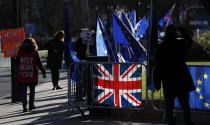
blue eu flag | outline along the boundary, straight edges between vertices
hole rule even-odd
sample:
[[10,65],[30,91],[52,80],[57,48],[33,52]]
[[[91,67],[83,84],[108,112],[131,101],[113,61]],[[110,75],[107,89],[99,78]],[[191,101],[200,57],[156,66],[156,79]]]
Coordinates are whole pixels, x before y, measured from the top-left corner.
[[108,39],[110,45],[113,52],[113,54],[115,58],[115,62],[119,62],[119,60],[117,54],[117,46],[114,40],[113,31],[112,19],[112,15],[108,13],[107,14],[107,21],[106,19],[107,22],[105,26],[105,31],[107,35],[107,39]]
[[[69,67],[71,63],[76,62],[80,62],[80,61],[76,56],[73,50],[72,49],[72,45],[70,33],[69,28],[69,12],[67,0],[65,0],[64,7],[64,20],[65,28],[64,26],[65,30],[65,37],[64,39],[65,43],[65,47],[64,56],[65,62],[67,65]],[[78,69],[78,64],[73,65],[75,66],[71,66],[71,78],[74,83],[77,83],[77,73],[76,73]]]
[[106,33],[103,25],[99,17],[97,17],[97,23],[96,38],[96,44],[97,52],[97,56],[108,56],[109,54],[110,58],[111,63],[112,62],[116,62],[116,58],[113,51],[109,41],[108,37]]
[[169,21],[167,25],[172,24],[172,22],[171,18],[168,19],[169,15],[170,14],[171,14],[170,10],[166,15],[165,13],[165,16],[160,19],[158,23],[160,25],[158,26],[165,27],[167,19],[170,20]]
[[128,46],[129,43],[128,42],[125,35],[122,34],[124,34],[120,27],[119,23],[120,23],[119,19],[116,14],[115,15],[113,11],[112,15],[113,19],[113,29],[114,39],[116,43],[123,44],[126,46]]
[[64,37],[65,44],[67,47],[68,48],[64,48],[68,50],[65,57],[66,57],[65,60],[69,64],[72,62],[78,62],[80,61],[76,56],[73,50],[72,49],[71,34],[70,36],[69,25],[70,27],[69,22],[69,12],[67,0],[65,0],[64,7],[64,18],[65,28],[64,26],[65,34],[65,39]]
[[[190,99],[189,101],[191,109],[209,110],[210,110],[210,77],[209,78],[210,72],[210,67],[202,66],[189,66],[189,69],[195,85],[196,89],[196,90],[190,93]],[[180,107],[180,105],[177,99],[176,99],[175,103],[175,107],[181,108]]]
[[121,20],[130,31],[132,33],[134,33],[134,30],[132,25],[130,21],[126,16],[123,11],[121,15]]
[[122,27],[124,27],[128,30],[124,23],[120,20],[114,12],[112,13],[113,21],[113,28],[114,42],[117,43],[117,53],[120,53],[123,57],[126,62],[132,61],[131,60],[132,57],[130,52],[129,51],[129,46],[130,46],[128,42],[127,38],[122,29]]
[[136,11],[134,9],[128,16],[128,18],[130,21],[133,27],[135,27],[136,23]]
[[149,22],[146,18],[145,15],[136,25],[134,28],[135,32],[137,35],[137,40],[141,40],[149,28]]
[[106,47],[104,38],[102,32],[101,27],[99,23],[100,23],[100,20],[98,16],[97,23],[96,38],[96,44],[97,52],[97,56],[108,56],[107,49]]
[[[128,48],[130,53],[128,54],[131,56],[131,60],[134,61],[142,61],[146,59],[146,52],[147,54],[146,50],[141,44],[133,35],[129,30],[121,21],[113,12],[112,16],[113,14],[113,31],[115,39],[115,43],[116,42],[123,44]],[[114,29],[115,28],[117,29]]]
[[160,19],[158,23],[159,25],[160,26],[165,28],[166,27],[170,24],[172,24],[172,20],[171,17],[176,4],[174,4],[168,13],[166,13],[164,17]]

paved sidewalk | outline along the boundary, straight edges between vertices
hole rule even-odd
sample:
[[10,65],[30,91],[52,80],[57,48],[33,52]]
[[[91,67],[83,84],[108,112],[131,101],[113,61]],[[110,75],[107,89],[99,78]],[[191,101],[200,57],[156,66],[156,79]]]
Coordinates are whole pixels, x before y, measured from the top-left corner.
[[20,102],[16,103],[11,103],[11,98],[9,97],[4,98],[0,99],[0,125],[18,125],[35,124],[52,125],[50,124],[57,125],[65,125],[69,124],[76,125],[102,125],[106,124],[115,125],[115,124],[120,125],[150,125],[150,123],[127,122],[122,122],[119,120],[114,120],[110,118],[104,118],[91,120],[89,116],[88,117],[88,112],[85,112],[86,116],[86,117],[81,116],[81,114],[76,110],[74,111],[72,115],[69,115],[67,100],[67,76],[61,76],[62,79],[58,83],[64,88],[60,90],[51,90],[52,86],[51,82],[47,81],[44,83],[40,84],[36,87],[36,91],[35,100],[36,109],[31,112],[22,113],[22,106]]
[[[165,125],[167,124],[157,124],[157,122],[144,122],[138,120],[136,121],[127,121],[123,122],[122,123],[123,119],[119,119],[104,117],[97,118],[91,119],[91,118],[88,114],[88,112],[85,112],[86,117],[81,116],[81,115],[76,109],[71,116],[69,114],[67,100],[67,73],[65,74],[63,73],[59,82],[59,83],[63,89],[59,90],[51,90],[52,88],[52,84],[49,80],[44,83],[40,84],[36,87],[36,91],[35,100],[36,109],[31,112],[22,113],[22,106],[20,102],[18,103],[11,103],[11,99],[9,97],[0,99],[0,125],[24,125],[28,124],[35,125],[37,124],[42,125],[70,125],[68,124],[75,125],[153,125]],[[176,124],[178,125],[182,125],[184,124],[178,123]],[[201,125],[205,125],[203,124],[198,124]]]
[[39,84],[36,88],[35,100],[35,104],[37,108],[34,111],[30,112],[23,113],[22,110],[22,106],[20,102],[16,103],[11,103],[11,99],[9,94],[8,97],[1,98],[0,101],[0,125],[4,125],[3,124],[7,125],[9,124],[14,125],[25,124],[34,123],[39,121],[48,120],[52,118],[63,117],[62,112],[63,114],[67,113],[68,106],[67,105],[67,72],[66,75],[63,73],[61,74],[66,76],[61,76],[61,81],[60,79],[59,84],[64,88],[61,90],[51,90],[52,88],[52,83],[49,81],[45,81],[45,83]]

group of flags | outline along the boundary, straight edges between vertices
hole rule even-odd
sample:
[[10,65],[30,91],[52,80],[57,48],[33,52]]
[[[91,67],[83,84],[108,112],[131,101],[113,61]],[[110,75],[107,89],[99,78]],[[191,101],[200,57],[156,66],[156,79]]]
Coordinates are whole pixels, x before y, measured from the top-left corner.
[[[97,25],[97,30],[95,31],[99,34],[103,35],[103,37],[98,37],[97,37],[96,41],[104,41],[106,44],[107,51],[107,56],[111,56],[110,61],[113,62],[134,62],[145,61],[147,56],[147,52],[146,50],[139,41],[143,39],[149,32],[148,32],[150,27],[150,34],[153,36],[151,28],[152,26],[154,30],[154,23],[158,23],[155,26],[157,30],[157,27],[161,27],[160,31],[156,31],[159,32],[164,32],[166,27],[170,24],[172,24],[172,15],[176,4],[174,4],[170,10],[165,14],[163,18],[162,18],[157,22],[152,21],[153,19],[152,15],[153,17],[154,13],[150,12],[150,20],[145,17],[145,16],[136,23],[136,14],[135,10],[133,11],[129,14],[125,14],[125,12],[121,11],[120,10],[120,14],[117,15],[113,10],[112,13],[112,24],[110,28],[110,26],[107,28],[112,30],[112,39],[109,39],[109,37],[104,37],[109,35],[105,35],[103,34],[108,34],[104,28],[99,16],[97,18],[97,22],[99,21],[101,25],[99,30],[98,26],[100,25]],[[102,45],[103,43],[96,45],[97,48],[101,47],[97,45]],[[110,19],[106,22],[110,23]],[[107,43],[111,43],[108,46]],[[100,51],[102,50],[98,49],[96,49]],[[113,55],[109,54],[113,53]],[[97,56],[101,56],[99,55],[97,54]],[[151,7],[152,9],[152,4]]]
[[[97,17],[96,40],[96,56],[110,56],[110,62],[139,62],[147,60],[147,51],[139,41],[146,35],[147,35],[150,27],[150,36],[154,37],[150,38],[150,42],[157,42],[157,38],[153,35],[158,33],[154,31],[157,30],[157,25],[165,29],[167,25],[172,24],[172,14],[175,7],[175,3],[170,10],[163,18],[158,21],[156,25],[154,23],[154,15],[151,4],[150,21],[144,16],[143,18],[136,23],[135,10],[126,15],[123,11],[119,16],[113,10],[111,15],[106,17],[112,17],[107,19],[107,24],[104,26],[98,14]],[[94,76],[94,85],[96,85],[98,95],[96,97],[96,101],[99,103],[111,105],[118,107],[128,107],[137,106],[141,105],[141,77],[144,71],[139,72],[140,65],[133,64],[133,65],[118,64],[114,64],[100,65],[100,67],[97,63],[95,67],[97,72]],[[191,93],[190,102],[192,108],[205,109],[210,109],[210,95],[208,91],[207,92],[209,86],[208,83],[210,83],[208,76],[210,69],[206,67],[190,67],[190,70],[196,85],[196,91]],[[80,62],[73,50],[69,28],[69,11],[68,7],[67,0],[65,0],[64,9],[65,17],[64,21],[65,21],[65,60],[68,67],[73,62]],[[78,80],[78,76],[77,70],[81,67],[76,64],[73,66],[71,66],[71,71],[70,76],[73,82],[77,84]],[[131,87],[126,89],[123,84]],[[118,86],[114,84],[119,83]],[[110,86],[105,85],[106,83]],[[126,80],[127,82],[123,81]]]
[[[96,41],[96,56],[109,56],[110,58],[110,62],[133,62],[146,61],[147,55],[147,51],[139,41],[140,40],[146,35],[153,24],[150,24],[149,20],[145,18],[145,16],[136,23],[136,14],[135,10],[130,13],[131,14],[126,14],[122,11],[119,16],[113,10],[112,13],[111,20],[107,18],[107,22],[112,25],[109,25],[104,27],[104,26],[99,16],[97,15]],[[67,0],[65,0],[64,12],[65,30],[65,44],[68,45],[65,58],[68,58],[66,62],[78,62],[80,61],[76,56],[72,48],[71,38],[69,28],[69,13],[68,4]],[[171,18],[173,11],[175,7],[175,3],[170,10],[158,23],[159,26],[164,27],[172,23],[172,19]],[[150,14],[150,17],[152,17],[152,14]],[[112,31],[107,31],[110,30]]]
[[[146,59],[146,50],[136,38],[133,33],[134,32],[133,27],[126,15],[123,12],[121,15],[121,19],[117,16],[115,12],[112,12],[112,21],[111,23],[109,19],[108,22],[112,24],[110,25],[113,27],[108,27],[108,31],[110,28],[112,31],[108,33],[106,31],[101,20],[99,16],[97,17],[97,21],[96,40],[97,56],[109,56],[110,58],[110,62],[126,62],[137,61],[141,61],[144,59]],[[107,34],[108,34],[110,35],[108,36]],[[134,52],[135,50],[135,54]]]

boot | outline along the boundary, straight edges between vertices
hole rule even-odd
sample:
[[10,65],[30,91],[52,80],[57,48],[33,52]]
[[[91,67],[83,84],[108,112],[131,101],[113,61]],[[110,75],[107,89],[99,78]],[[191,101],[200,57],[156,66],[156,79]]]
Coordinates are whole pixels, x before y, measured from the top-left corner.
[[58,90],[59,89],[63,89],[61,87],[57,85],[56,89]]

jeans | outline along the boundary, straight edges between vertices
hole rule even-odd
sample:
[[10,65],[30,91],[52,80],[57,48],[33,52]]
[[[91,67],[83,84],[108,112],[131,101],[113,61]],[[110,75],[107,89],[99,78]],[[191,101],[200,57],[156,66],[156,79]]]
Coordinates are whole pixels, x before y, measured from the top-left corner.
[[29,86],[30,90],[29,99],[29,108],[34,106],[35,91],[35,85],[25,85],[21,85],[21,97],[23,109],[28,109],[26,108],[27,106],[27,86]]

